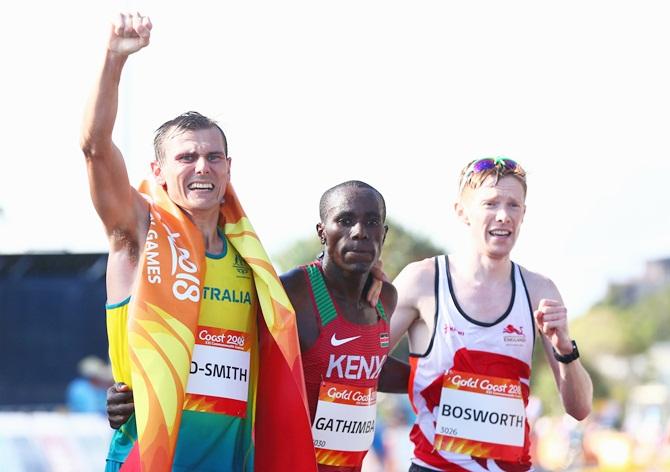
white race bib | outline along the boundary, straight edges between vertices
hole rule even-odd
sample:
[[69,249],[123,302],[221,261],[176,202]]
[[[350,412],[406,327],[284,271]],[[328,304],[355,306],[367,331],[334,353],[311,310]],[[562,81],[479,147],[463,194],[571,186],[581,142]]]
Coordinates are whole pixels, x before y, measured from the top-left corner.
[[440,403],[436,413],[436,430],[434,448],[456,453],[508,461],[519,461],[524,451],[525,431],[525,409],[519,381],[495,377],[467,373],[451,370],[444,377]]
[[219,404],[216,408],[192,408],[204,411],[227,412],[225,408],[221,409],[227,400],[237,410],[245,410],[248,397],[250,375],[250,350],[251,344],[248,334],[239,331],[203,326],[199,326],[191,360],[190,371],[186,391],[190,396],[189,408],[193,403],[194,395],[206,397],[206,402]]
[[[312,429],[314,444],[317,449],[317,461],[322,464],[322,458],[329,458],[328,464],[341,466],[352,465],[357,465],[370,447],[373,441],[376,416],[376,390],[372,387],[356,387],[324,382],[320,388],[319,399]],[[343,451],[337,463],[332,463],[333,454],[328,451]]]

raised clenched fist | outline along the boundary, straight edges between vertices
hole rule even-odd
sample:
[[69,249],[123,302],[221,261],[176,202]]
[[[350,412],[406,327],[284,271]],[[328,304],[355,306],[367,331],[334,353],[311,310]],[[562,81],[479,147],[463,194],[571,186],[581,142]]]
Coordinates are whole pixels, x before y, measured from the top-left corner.
[[148,16],[143,16],[138,13],[120,13],[113,21],[109,40],[108,49],[112,52],[124,55],[129,55],[140,50],[149,44],[150,40],[150,33],[152,28],[152,24]]

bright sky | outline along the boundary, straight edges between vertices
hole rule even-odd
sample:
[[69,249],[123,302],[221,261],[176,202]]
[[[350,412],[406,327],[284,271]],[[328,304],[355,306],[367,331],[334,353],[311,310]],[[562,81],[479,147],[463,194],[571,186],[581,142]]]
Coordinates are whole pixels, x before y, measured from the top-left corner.
[[3,170],[0,175],[0,253],[35,251],[106,251],[106,240],[89,198],[83,159],[77,143],[82,110],[101,60],[111,12],[121,9],[136,9],[151,16],[154,24],[151,46],[130,58],[124,74],[116,140],[126,157],[132,183],[137,183],[147,174],[153,130],[164,121],[191,108],[217,119],[227,132],[233,163],[233,182],[269,253],[278,253],[294,239],[312,236],[319,197],[326,188],[348,179],[362,179],[379,189],[386,197],[390,217],[448,249],[458,248],[460,230],[452,210],[459,169],[472,158],[503,154],[520,162],[529,172],[528,212],[513,259],[555,280],[572,315],[582,313],[603,295],[608,282],[638,276],[646,259],[670,256],[670,133],[669,3],[662,1],[406,1],[204,1],[68,1],[26,0],[9,5],[0,33],[4,52],[0,88]]

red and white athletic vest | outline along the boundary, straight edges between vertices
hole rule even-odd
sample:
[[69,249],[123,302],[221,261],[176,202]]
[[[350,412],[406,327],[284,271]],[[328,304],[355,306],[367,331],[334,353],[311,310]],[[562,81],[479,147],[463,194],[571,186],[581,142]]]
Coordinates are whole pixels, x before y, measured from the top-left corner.
[[528,401],[532,354],[535,337],[535,328],[530,301],[519,266],[513,263],[511,272],[512,296],[507,310],[493,323],[482,323],[471,318],[462,309],[455,298],[446,256],[437,256],[435,260],[435,292],[436,308],[434,333],[427,351],[423,354],[410,354],[411,373],[410,382],[410,398],[417,415],[410,437],[415,446],[413,462],[427,468],[444,471],[532,471],[529,453],[529,426],[524,412]]
[[319,318],[320,332],[316,342],[302,356],[316,455],[320,471],[360,471],[363,459],[372,443],[376,417],[376,391],[381,368],[389,353],[389,324],[381,303],[377,304],[378,320],[374,325],[363,325],[350,322],[341,315],[326,287],[319,262],[302,267],[311,287],[314,306]]

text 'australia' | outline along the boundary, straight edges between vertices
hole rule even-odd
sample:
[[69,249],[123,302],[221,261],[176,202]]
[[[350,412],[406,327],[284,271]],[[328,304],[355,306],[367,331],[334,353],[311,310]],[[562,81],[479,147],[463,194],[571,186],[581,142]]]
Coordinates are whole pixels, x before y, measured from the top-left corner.
[[203,299],[214,300],[222,302],[226,302],[251,305],[251,295],[249,291],[212,287],[205,286],[203,290]]

